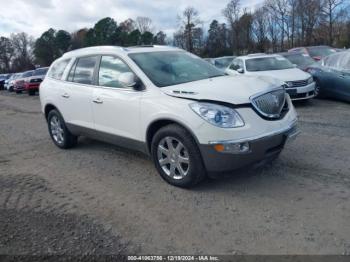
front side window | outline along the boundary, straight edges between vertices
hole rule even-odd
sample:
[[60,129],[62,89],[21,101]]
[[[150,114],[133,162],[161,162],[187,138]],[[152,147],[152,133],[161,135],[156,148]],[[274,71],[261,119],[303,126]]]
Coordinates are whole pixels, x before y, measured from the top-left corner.
[[294,68],[293,64],[288,60],[283,57],[277,56],[275,57],[266,57],[250,59],[246,60],[246,70],[252,72],[264,71],[279,70],[289,69]]
[[71,59],[65,59],[67,60],[62,60],[55,63],[50,70],[48,76],[52,78],[60,80],[62,78],[64,71],[70,60]]
[[98,85],[107,87],[124,88],[124,87],[118,80],[120,74],[128,72],[132,72],[128,66],[120,59],[116,57],[110,56],[102,56],[100,66],[98,77]]
[[156,86],[161,87],[170,86],[190,82],[192,82],[215,77],[224,76],[225,74],[214,66],[208,63],[202,59],[192,54],[182,51],[161,51],[157,52],[133,53],[128,55],[148,77]]
[[86,84],[90,85],[93,84],[93,79],[94,71],[97,60],[97,56],[92,56],[88,57],[84,57],[78,58],[76,62],[73,66],[69,74],[68,81],[76,82],[77,83]]

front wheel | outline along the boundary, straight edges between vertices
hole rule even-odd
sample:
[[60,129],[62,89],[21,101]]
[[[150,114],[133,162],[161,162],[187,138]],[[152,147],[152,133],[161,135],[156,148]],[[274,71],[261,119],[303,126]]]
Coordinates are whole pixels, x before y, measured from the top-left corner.
[[49,112],[47,120],[48,122],[48,127],[50,135],[55,145],[62,149],[66,149],[74,147],[77,143],[77,137],[72,134],[71,133],[67,128],[64,120],[60,113],[56,110],[53,110]]
[[319,81],[315,81],[315,85],[314,96],[316,98],[321,98],[322,96],[320,85]]
[[153,160],[158,171],[162,178],[170,184],[175,186],[187,188],[191,187],[197,184],[206,177],[206,172],[202,160],[201,155],[196,143],[188,131],[176,124],[172,124],[161,128],[155,135],[152,140],[151,151]]

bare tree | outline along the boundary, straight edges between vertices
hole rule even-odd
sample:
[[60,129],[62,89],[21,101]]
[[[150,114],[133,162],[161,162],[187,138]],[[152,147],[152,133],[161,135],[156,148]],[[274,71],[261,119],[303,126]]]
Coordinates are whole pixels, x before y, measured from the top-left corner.
[[198,30],[198,26],[202,23],[199,17],[199,13],[198,12],[195,8],[191,7],[187,7],[183,12],[181,16],[177,16],[180,21],[182,30],[183,30],[183,35],[185,42],[185,47],[187,51],[193,52],[195,48],[195,41],[200,42],[202,37],[202,30]]
[[334,24],[337,20],[342,12],[340,7],[344,4],[344,0],[323,0],[322,5],[322,13],[324,16],[327,24],[328,32],[328,41],[330,45],[333,45],[334,38]]
[[152,32],[153,30],[152,24],[152,20],[150,18],[146,17],[137,17],[136,20],[136,26],[137,28],[140,32],[142,34],[146,32]]
[[268,28],[267,13],[266,8],[262,7],[258,9],[257,9],[254,14],[253,28],[253,32],[256,38],[256,44],[258,51],[263,52],[265,51],[268,39],[267,36],[267,26]]
[[231,0],[223,10],[222,12],[226,19],[229,25],[231,32],[231,45],[233,53],[237,53],[238,51],[238,46],[239,30],[238,21],[239,23],[240,13],[241,9],[240,0]]

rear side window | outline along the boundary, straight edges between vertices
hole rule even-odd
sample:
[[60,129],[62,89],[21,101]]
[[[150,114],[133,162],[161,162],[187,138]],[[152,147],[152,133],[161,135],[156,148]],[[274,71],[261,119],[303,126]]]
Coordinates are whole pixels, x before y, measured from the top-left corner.
[[91,57],[86,57],[78,58],[71,70],[68,77],[68,81],[84,84],[89,84],[89,85],[93,84],[93,80],[94,72],[98,56],[89,56]]
[[58,62],[55,63],[50,70],[49,74],[48,75],[49,77],[60,80],[62,78],[64,71],[70,60],[68,59],[64,60],[62,60]]

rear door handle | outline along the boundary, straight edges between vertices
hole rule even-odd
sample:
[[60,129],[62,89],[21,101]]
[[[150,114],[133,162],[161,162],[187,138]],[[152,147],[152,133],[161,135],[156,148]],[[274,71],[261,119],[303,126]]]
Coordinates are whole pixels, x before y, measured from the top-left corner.
[[92,101],[97,104],[101,104],[104,102],[100,99],[102,98],[97,98]]
[[70,96],[66,93],[65,93],[61,96],[64,98],[69,98]]

